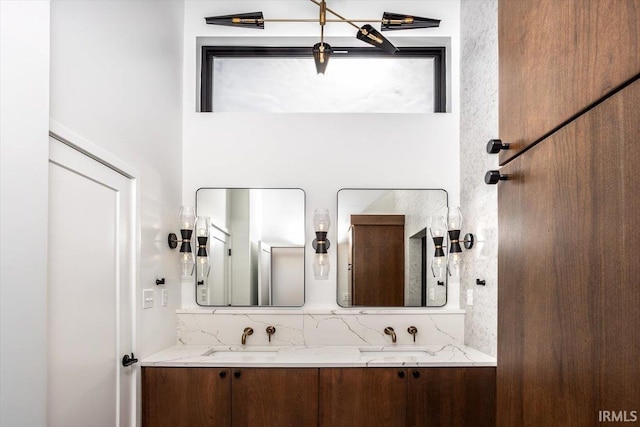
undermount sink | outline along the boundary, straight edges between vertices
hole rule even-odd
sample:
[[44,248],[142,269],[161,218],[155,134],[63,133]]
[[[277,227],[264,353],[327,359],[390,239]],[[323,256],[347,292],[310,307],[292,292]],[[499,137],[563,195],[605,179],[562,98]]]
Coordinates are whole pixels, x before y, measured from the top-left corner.
[[435,354],[429,350],[422,348],[418,349],[412,348],[387,348],[383,349],[377,348],[370,348],[364,347],[359,349],[362,356],[377,358],[418,358],[430,356],[435,356]]
[[261,357],[274,356],[281,349],[277,348],[228,348],[224,349],[211,349],[205,352],[202,356],[215,357],[225,357],[229,356],[240,357]]

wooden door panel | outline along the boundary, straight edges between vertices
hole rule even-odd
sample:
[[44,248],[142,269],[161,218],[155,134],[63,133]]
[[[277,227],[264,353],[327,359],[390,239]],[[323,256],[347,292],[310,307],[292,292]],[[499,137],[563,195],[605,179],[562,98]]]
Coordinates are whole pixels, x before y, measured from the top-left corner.
[[231,391],[230,370],[226,368],[163,368],[143,367],[142,372],[142,427],[173,427],[182,425],[192,427],[204,426],[231,427]]
[[499,103],[500,139],[513,145],[511,149],[500,153],[500,161],[502,165],[521,150],[559,126],[622,84],[640,73],[640,2],[636,0],[565,0],[533,0],[525,1],[499,0],[499,58],[500,78]]
[[289,368],[264,369],[260,368],[235,368],[233,372],[233,385],[232,389],[233,401],[233,427],[239,427],[246,426],[277,427],[285,426],[314,427],[318,425],[318,369],[305,368],[301,369]]
[[407,381],[405,369],[387,368],[322,368],[320,372],[320,427],[368,427],[372,426],[381,427],[406,427],[406,403]]
[[409,377],[408,384],[407,425],[412,427],[429,426],[451,427],[460,426],[488,427],[495,425],[495,382],[496,370],[492,367],[457,367],[453,368],[408,368]]
[[637,192],[640,187],[640,80],[631,85],[569,124],[504,167],[501,172],[509,175],[509,180],[499,184],[499,245],[498,336],[497,415],[498,425],[544,425],[551,420],[557,425],[572,426],[598,425],[598,410],[632,410],[640,399],[639,369],[640,351],[634,326],[640,324],[640,293],[637,286],[640,269],[636,249],[640,236],[640,199]]

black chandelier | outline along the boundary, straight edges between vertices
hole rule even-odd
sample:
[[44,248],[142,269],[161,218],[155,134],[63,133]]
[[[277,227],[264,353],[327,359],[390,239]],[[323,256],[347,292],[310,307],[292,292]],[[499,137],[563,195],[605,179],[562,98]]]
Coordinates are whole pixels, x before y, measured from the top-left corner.
[[[320,26],[320,42],[314,45],[311,52],[313,56],[318,74],[324,74],[330,57],[332,53],[332,49],[330,45],[324,42],[324,26],[329,22],[341,22],[349,24],[357,29],[356,38],[371,45],[391,54],[398,50],[395,46],[369,23],[359,26],[355,23],[376,22],[381,23],[381,31],[385,31],[439,27],[440,20],[394,13],[384,12],[381,20],[347,19],[327,7],[325,0],[320,1],[309,0],[319,7],[319,17],[307,19],[290,18],[286,19],[265,19],[262,12],[257,12],[209,17],[205,18],[207,24],[247,28],[264,29],[265,22],[285,22],[300,23],[317,22]],[[327,20],[327,12],[336,18]]]

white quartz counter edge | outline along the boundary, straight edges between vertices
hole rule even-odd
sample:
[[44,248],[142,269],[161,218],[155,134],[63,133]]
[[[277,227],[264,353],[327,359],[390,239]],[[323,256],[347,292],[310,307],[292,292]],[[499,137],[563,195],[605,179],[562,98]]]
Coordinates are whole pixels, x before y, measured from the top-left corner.
[[416,367],[453,367],[476,366],[497,366],[495,358],[463,345],[446,344],[442,345],[383,347],[358,347],[336,346],[298,347],[252,347],[193,345],[176,345],[143,359],[141,365],[147,367],[308,367],[399,367],[405,366]]

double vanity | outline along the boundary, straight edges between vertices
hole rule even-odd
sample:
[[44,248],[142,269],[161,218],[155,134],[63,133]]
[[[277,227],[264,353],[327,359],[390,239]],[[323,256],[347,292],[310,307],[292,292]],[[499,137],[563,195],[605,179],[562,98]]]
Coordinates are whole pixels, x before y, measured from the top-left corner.
[[491,426],[495,421],[495,359],[463,345],[318,346],[247,346],[177,345],[145,359],[142,364],[143,420],[144,426],[346,426],[428,426],[458,425]]

